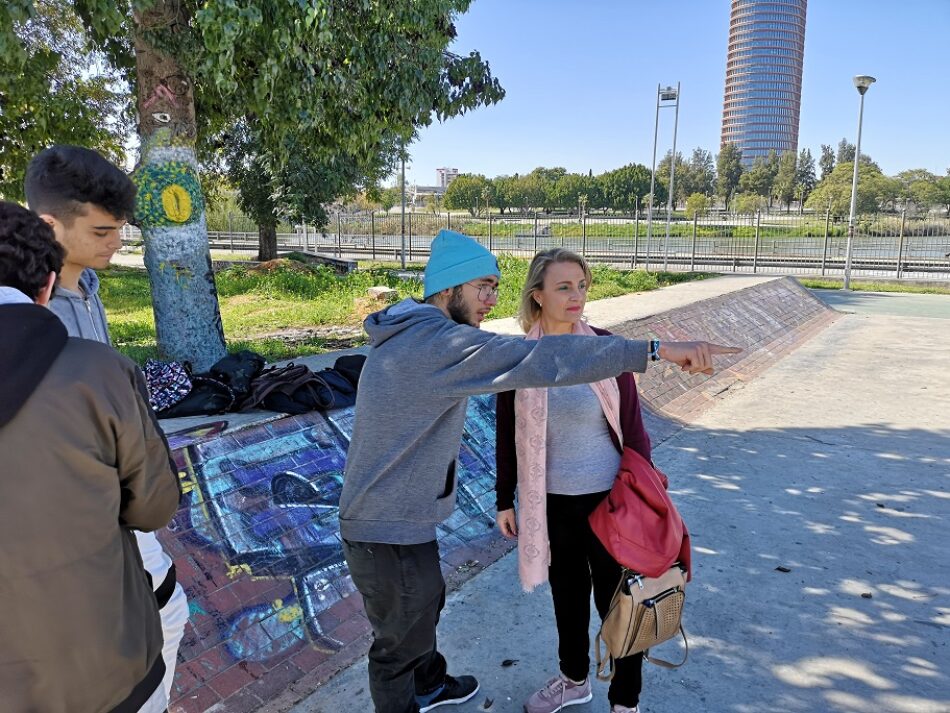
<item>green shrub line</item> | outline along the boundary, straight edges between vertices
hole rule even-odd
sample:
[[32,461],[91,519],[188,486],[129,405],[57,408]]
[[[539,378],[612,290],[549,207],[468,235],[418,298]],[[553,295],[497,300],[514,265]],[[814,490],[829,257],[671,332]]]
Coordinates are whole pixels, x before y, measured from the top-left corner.
[[[855,291],[925,294],[937,294],[950,295],[950,285],[944,284],[927,285],[902,282],[876,281],[856,281],[852,280],[849,287]],[[817,278],[797,277],[796,279],[805,287],[813,289],[842,289],[842,279],[828,278]]]
[[[396,275],[398,265],[393,263],[362,263],[360,269],[348,275],[336,276],[330,268],[281,259],[269,270],[255,269],[253,265],[232,265],[216,273],[216,283],[228,350],[252,349],[271,361],[287,359],[329,351],[339,342],[329,338],[314,337],[290,342],[273,335],[285,330],[339,325],[357,327],[365,314],[359,308],[370,309],[366,290],[373,286],[387,286],[396,289],[399,299],[422,295],[421,265],[410,265],[407,271],[419,273],[419,278],[402,279]],[[137,268],[114,266],[100,272],[102,297],[109,319],[111,335],[117,350],[141,364],[148,358],[158,358],[149,282],[145,271]],[[673,273],[618,270],[604,265],[592,265],[593,279],[589,299],[599,299],[655,289],[671,284],[710,277],[705,273]],[[529,263],[527,259],[499,255],[502,278],[498,301],[489,318],[509,317],[516,314]]]

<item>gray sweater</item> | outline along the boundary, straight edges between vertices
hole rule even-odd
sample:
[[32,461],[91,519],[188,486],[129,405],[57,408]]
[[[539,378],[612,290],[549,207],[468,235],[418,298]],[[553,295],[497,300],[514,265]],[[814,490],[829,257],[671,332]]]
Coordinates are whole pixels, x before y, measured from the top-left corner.
[[81,290],[79,293],[57,286],[49,305],[50,310],[59,317],[66,327],[70,336],[93,340],[107,344],[111,344],[103,305],[98,293],[100,281],[94,269],[86,268],[81,274],[79,282]]
[[456,469],[469,396],[525,388],[578,384],[613,377],[624,371],[644,371],[647,363],[647,343],[616,336],[549,336],[533,342],[517,336],[504,336],[456,323],[436,307],[406,300],[369,316],[364,324],[373,344],[360,377],[352,439],[349,446],[339,513],[341,534],[346,540],[398,544],[416,544],[435,540],[437,524],[451,515],[455,507]]

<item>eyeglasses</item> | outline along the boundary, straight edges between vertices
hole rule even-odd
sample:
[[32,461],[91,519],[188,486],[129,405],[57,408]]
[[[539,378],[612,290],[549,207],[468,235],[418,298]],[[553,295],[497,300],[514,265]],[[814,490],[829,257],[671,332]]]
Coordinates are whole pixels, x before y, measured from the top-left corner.
[[482,302],[487,302],[498,297],[498,287],[490,285],[481,285],[468,282],[466,284],[478,290],[478,299]]

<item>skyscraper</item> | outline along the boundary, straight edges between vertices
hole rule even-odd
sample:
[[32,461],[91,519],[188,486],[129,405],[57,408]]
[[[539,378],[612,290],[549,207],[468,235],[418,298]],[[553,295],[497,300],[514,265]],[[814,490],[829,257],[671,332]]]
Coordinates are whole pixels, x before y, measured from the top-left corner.
[[797,151],[798,141],[804,42],[807,0],[732,0],[721,139],[722,144],[733,143],[742,149],[743,164],[749,166],[758,156],[766,156],[772,149],[778,153]]

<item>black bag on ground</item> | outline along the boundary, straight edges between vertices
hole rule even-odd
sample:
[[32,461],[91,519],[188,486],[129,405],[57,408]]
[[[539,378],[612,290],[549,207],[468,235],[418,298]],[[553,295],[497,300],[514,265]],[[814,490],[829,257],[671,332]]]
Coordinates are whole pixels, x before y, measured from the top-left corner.
[[215,363],[209,370],[210,376],[228,385],[238,402],[244,399],[250,391],[252,381],[262,370],[267,361],[260,355],[246,349],[236,353],[227,355]]
[[232,409],[237,402],[234,393],[227,384],[207,374],[191,375],[192,388],[188,395],[169,408],[156,414],[162,418],[174,418],[201,415],[215,415],[224,413]]

